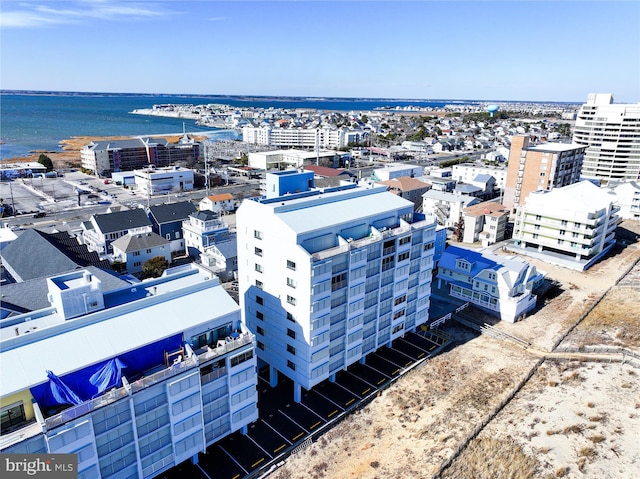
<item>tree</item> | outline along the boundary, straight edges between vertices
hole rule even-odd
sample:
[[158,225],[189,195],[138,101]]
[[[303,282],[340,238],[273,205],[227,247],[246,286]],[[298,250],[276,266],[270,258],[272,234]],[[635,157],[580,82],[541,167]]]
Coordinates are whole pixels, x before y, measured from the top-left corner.
[[162,274],[169,266],[167,261],[163,256],[158,256],[148,260],[143,264],[142,269],[142,279],[151,278],[151,277],[156,278],[161,276]]
[[40,154],[38,159],[38,163],[39,163],[46,167],[47,171],[52,171],[54,167],[52,160],[46,155],[44,154]]
[[363,114],[361,119],[363,123],[367,124],[369,120],[367,115],[365,114]]

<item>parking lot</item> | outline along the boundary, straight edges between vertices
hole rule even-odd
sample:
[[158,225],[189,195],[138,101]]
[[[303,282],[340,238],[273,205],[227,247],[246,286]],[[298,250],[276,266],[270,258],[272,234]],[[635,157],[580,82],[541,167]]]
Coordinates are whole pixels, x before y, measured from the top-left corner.
[[393,342],[392,347],[385,346],[368,355],[364,364],[358,362],[337,374],[335,382],[326,381],[303,393],[302,401],[298,403],[293,402],[293,383],[281,374],[276,388],[269,387],[268,369],[260,370],[258,388],[259,420],[251,424],[246,435],[236,432],[208,448],[206,454],[200,454],[198,464],[183,463],[167,472],[160,477],[169,478],[237,479],[262,472],[270,466],[282,460],[295,448],[310,438],[318,435],[351,411],[365,404],[404,372],[420,362],[436,354],[450,343],[443,335],[433,332],[420,331],[416,333],[409,333]]

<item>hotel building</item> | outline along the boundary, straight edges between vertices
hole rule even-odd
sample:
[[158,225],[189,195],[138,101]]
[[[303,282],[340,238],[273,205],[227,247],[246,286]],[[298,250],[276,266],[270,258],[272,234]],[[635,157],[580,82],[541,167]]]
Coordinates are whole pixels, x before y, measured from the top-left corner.
[[562,261],[558,264],[585,270],[600,258],[615,244],[614,231],[621,220],[618,215],[620,207],[615,204],[616,196],[588,181],[583,181],[572,185],[550,191],[536,191],[531,193],[524,204],[517,209],[513,238],[518,252],[526,253],[532,250],[539,254],[534,255],[552,262],[567,256],[572,262]]
[[574,144],[550,143],[530,145],[529,136],[513,136],[511,145],[508,168],[503,200],[503,205],[512,210],[522,204],[531,192],[539,190],[549,190],[579,182],[585,147]]
[[313,172],[299,172],[292,170],[267,174],[267,197],[243,201],[237,213],[237,225],[240,303],[245,324],[256,336],[258,357],[270,366],[270,382],[276,385],[278,371],[294,381],[294,399],[299,402],[302,388],[308,389],[358,361],[363,361],[366,355],[427,321],[431,287],[436,223],[433,219],[414,212],[413,203],[386,191],[385,187],[367,183],[350,183],[331,188],[315,189]]
[[613,94],[589,94],[587,101],[580,109],[577,115],[574,131],[573,142],[587,147],[582,170],[582,176],[586,178],[595,178],[604,180],[635,181],[640,179],[640,103],[634,104],[613,104]]
[[343,128],[331,128],[327,127],[317,128],[302,128],[298,127],[284,128],[268,126],[246,126],[242,128],[243,142],[254,144],[273,146],[285,148],[307,148],[311,149],[322,148],[337,149],[345,147],[351,143],[359,143],[365,140],[368,134],[360,130],[354,130]]
[[102,141],[93,141],[81,149],[82,168],[89,170],[97,175],[108,175],[113,172],[128,171],[144,168],[149,166],[164,167],[172,166],[180,162],[194,163],[198,160],[200,152],[198,143],[183,138],[178,144],[170,143],[164,138],[136,138],[135,139]]
[[257,377],[253,335],[242,327],[239,307],[222,287],[216,277],[194,265],[167,270],[163,277],[103,293],[100,280],[85,269],[47,278],[49,307],[6,318],[0,322],[0,407],[2,422],[0,453],[72,453],[78,456],[77,477],[84,479],[133,477],[151,478],[186,460],[197,462],[198,456],[209,445],[237,430],[246,431],[246,426],[257,419]]

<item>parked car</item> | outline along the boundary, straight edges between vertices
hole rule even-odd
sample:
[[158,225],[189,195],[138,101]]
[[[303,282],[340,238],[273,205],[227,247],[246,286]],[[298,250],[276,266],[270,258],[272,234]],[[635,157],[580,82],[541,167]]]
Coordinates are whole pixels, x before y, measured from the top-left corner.
[[38,212],[33,215],[33,218],[41,218],[46,217],[46,212]]

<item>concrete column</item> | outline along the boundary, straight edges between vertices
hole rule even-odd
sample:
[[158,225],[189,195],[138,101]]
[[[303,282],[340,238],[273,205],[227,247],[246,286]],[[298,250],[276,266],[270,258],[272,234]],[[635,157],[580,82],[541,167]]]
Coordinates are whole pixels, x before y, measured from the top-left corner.
[[366,364],[366,357],[364,356],[362,357],[361,357],[359,361],[361,365],[362,363],[363,365]]
[[538,246],[538,251],[541,252],[543,251],[543,246],[541,245]]
[[334,374],[329,375],[329,381],[333,383],[335,382],[336,378],[335,372]]
[[248,425],[246,425],[242,427],[240,431],[242,432],[240,433],[244,435],[248,434]]
[[199,459],[199,455],[197,454],[196,454],[192,456],[191,461],[194,465],[197,464],[198,464]]
[[272,366],[269,366],[270,382],[270,386],[272,387],[276,387],[278,383],[278,373],[277,369]]
[[302,394],[301,390],[302,390],[301,386],[298,382],[294,382],[294,402],[299,403],[300,403],[302,398]]

